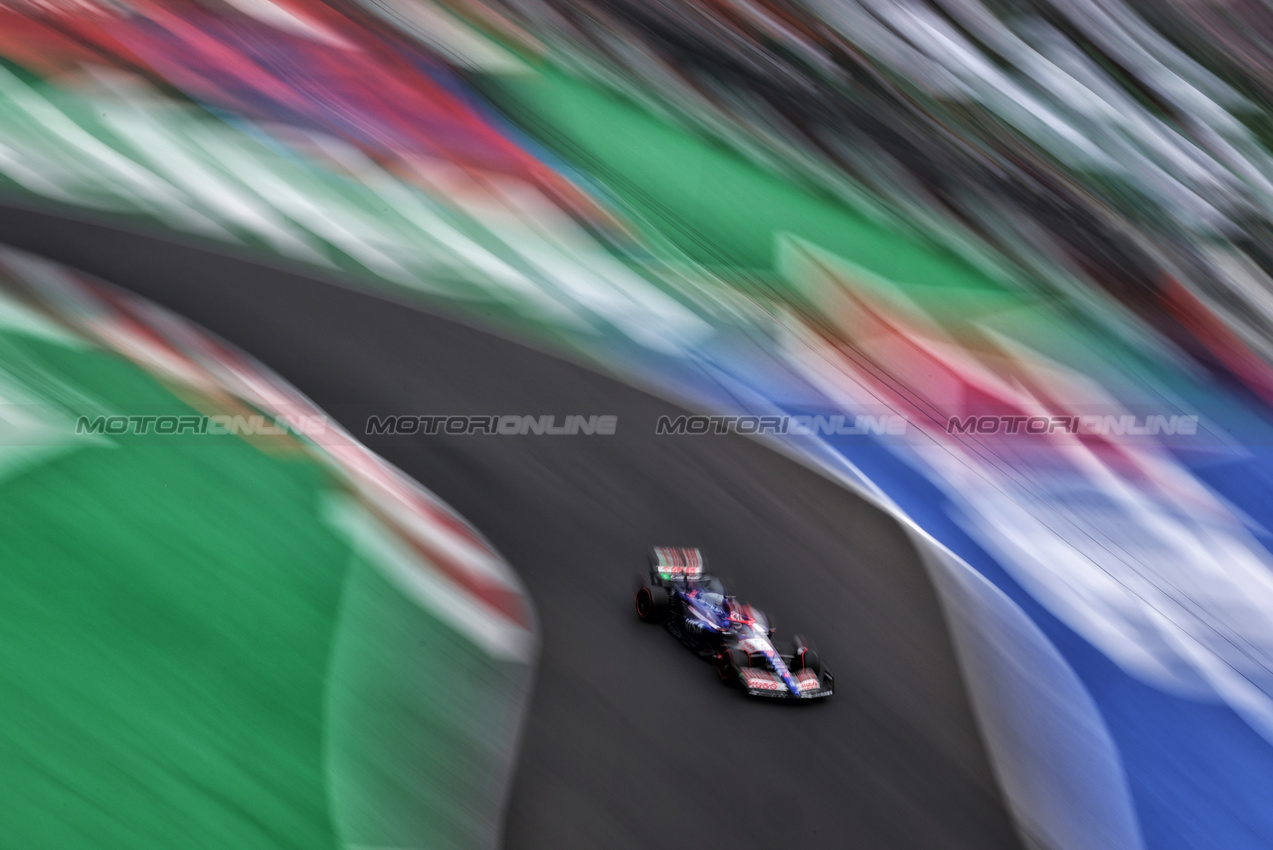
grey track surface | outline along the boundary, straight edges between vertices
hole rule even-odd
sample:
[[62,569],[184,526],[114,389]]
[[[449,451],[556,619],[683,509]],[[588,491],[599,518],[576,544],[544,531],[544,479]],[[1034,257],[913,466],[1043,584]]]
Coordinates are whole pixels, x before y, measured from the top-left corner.
[[[486,534],[523,576],[542,620],[542,655],[505,827],[507,848],[845,847],[991,850],[1020,846],[987,762],[933,590],[905,533],[885,514],[801,467],[742,437],[655,437],[653,423],[673,406],[572,364],[432,315],[231,256],[45,213],[0,207],[0,240],[107,278],[186,316],[259,357],[360,436],[370,413],[618,414],[618,433],[611,437],[365,437],[381,454],[438,493]],[[699,545],[740,594],[772,613],[781,637],[806,632],[837,676],[837,695],[823,704],[792,706],[753,702],[719,684],[711,666],[690,654],[663,630],[636,621],[629,586],[652,543]]]

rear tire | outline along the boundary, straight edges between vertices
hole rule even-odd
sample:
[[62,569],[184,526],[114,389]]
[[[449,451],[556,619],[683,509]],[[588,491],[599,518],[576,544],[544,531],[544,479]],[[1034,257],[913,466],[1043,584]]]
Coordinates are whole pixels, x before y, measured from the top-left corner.
[[665,588],[656,586],[644,585],[637,590],[635,600],[638,617],[644,622],[662,622],[666,617],[669,605],[669,595]]

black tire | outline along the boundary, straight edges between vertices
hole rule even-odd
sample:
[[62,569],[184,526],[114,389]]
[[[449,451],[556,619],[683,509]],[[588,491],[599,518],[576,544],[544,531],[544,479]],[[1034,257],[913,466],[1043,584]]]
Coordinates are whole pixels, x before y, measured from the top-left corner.
[[716,662],[716,667],[720,680],[727,685],[732,685],[736,683],[736,677],[725,652],[722,652],[717,655]]
[[740,649],[732,648],[722,650],[718,657],[717,665],[718,673],[722,682],[730,687],[741,687],[742,684],[739,671],[749,665],[749,659]]
[[669,595],[665,588],[657,586],[644,585],[637,590],[635,600],[638,617],[645,622],[662,622],[666,617],[669,605]]
[[806,669],[811,671],[821,679],[823,670],[820,659],[816,652],[812,649],[806,648],[799,658],[801,663],[800,669]]
[[796,635],[794,639],[793,656],[793,662],[790,666],[793,671],[809,669],[821,678],[822,668],[820,660],[815,650],[811,648],[803,635]]

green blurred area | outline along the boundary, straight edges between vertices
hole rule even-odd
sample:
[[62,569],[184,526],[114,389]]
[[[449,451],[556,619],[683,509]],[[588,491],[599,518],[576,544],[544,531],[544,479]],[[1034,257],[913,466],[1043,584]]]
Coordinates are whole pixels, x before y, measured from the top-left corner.
[[549,64],[539,64],[535,74],[477,78],[473,80],[500,110],[563,158],[602,181],[635,217],[671,242],[691,260],[730,276],[732,271],[745,270],[767,273],[777,269],[777,235],[792,234],[848,258],[877,274],[901,283],[940,282],[953,286],[996,289],[1000,286],[953,254],[890,229],[825,192],[764,169],[732,149],[661,118],[624,97],[574,77]]
[[[502,800],[503,778],[526,676],[524,665],[496,661],[384,578],[375,557],[357,553],[326,519],[337,484],[309,453],[267,451],[233,435],[117,443],[72,436],[63,450],[0,481],[0,756],[0,848],[331,848],[362,843],[373,833],[393,836],[393,846],[488,847]],[[162,405],[175,414],[194,412],[148,374],[115,355],[2,333],[7,368],[21,361],[28,383],[77,389],[118,410]]]
[[[809,268],[808,258],[816,254],[834,272],[844,274],[885,303],[912,304],[941,321],[942,332],[961,334],[974,327],[1002,332],[1057,360],[1107,375],[1110,361],[1146,375],[1163,371],[1162,350],[1140,351],[1129,339],[1149,342],[1121,324],[1121,336],[1060,297],[1024,289],[970,263],[967,259],[922,236],[923,226],[914,221],[912,233],[886,225],[827,192],[765,168],[724,143],[682,126],[619,94],[573,76],[549,63],[538,63],[534,75],[476,76],[472,81],[499,110],[557,156],[601,182],[624,211],[642,227],[642,239],[671,245],[689,260],[713,270],[727,285],[797,309],[822,311],[837,287]],[[1116,324],[1118,315],[1112,305],[1102,302],[1105,320]]]
[[[336,845],[327,813],[320,746],[325,668],[349,547],[316,520],[316,506],[326,476],[314,463],[267,456],[236,437],[207,437],[199,442],[81,447],[0,485],[0,505],[7,531],[0,539],[5,591],[0,597],[0,819],[5,847],[174,847],[174,840],[191,847],[332,847]],[[166,393],[147,376],[113,357],[57,351],[50,358],[114,402],[155,403]]]
[[337,634],[330,665],[326,749],[335,817],[346,842],[354,846],[394,848],[421,847],[440,850],[498,846],[502,815],[499,799],[511,776],[522,695],[520,665],[494,661],[433,618],[422,618],[419,609],[383,572],[360,558],[352,567],[345,586]]

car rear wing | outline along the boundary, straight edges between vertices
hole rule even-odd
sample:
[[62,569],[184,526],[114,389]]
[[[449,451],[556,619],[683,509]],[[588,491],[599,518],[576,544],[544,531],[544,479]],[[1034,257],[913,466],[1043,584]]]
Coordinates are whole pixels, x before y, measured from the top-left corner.
[[653,547],[649,555],[650,568],[659,578],[666,581],[675,580],[695,581],[704,578],[706,566],[705,559],[698,548],[671,547]]

